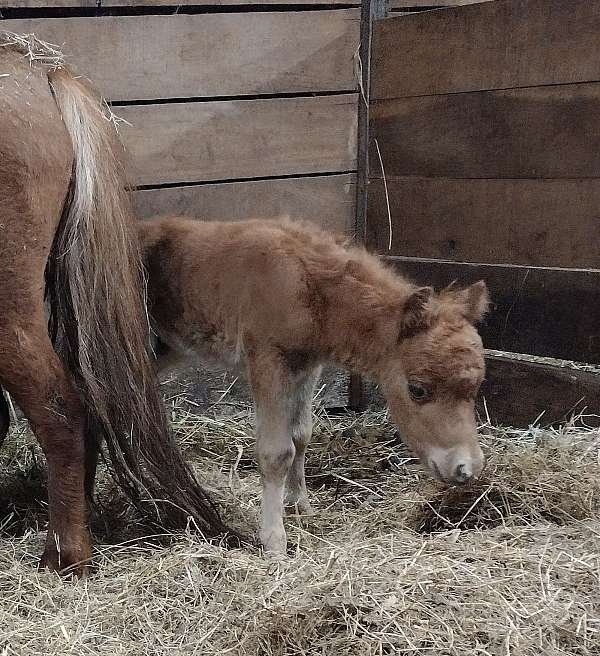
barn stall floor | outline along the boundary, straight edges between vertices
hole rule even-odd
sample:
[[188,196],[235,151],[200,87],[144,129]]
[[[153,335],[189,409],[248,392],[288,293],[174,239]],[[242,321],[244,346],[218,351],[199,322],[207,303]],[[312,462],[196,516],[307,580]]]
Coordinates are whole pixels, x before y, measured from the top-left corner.
[[[596,655],[600,653],[600,433],[570,426],[558,432],[536,429],[521,431],[483,427],[483,441],[490,459],[484,480],[473,488],[445,490],[428,477],[400,444],[384,412],[332,418],[319,411],[309,459],[308,478],[316,514],[311,518],[290,517],[287,522],[291,550],[286,560],[269,560],[253,549],[228,550],[190,535],[148,538],[106,480],[101,490],[109,522],[96,525],[95,571],[87,580],[73,583],[34,569],[43,543],[44,511],[41,458],[23,422],[14,427],[0,455],[0,655],[66,654],[155,655],[195,654],[368,656],[377,654],[494,655]],[[172,417],[180,442],[224,507],[228,520],[247,531],[256,529],[260,488],[252,456],[251,415],[247,408],[224,403],[203,415],[192,414],[175,399]]]

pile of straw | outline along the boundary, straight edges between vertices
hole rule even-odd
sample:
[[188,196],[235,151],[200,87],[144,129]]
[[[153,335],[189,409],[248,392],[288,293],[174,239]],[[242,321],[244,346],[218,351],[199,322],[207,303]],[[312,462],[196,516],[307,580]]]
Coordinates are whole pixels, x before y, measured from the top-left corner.
[[[600,653],[600,447],[598,432],[568,426],[560,431],[533,429],[522,431],[483,427],[483,442],[490,459],[483,481],[470,488],[446,490],[431,479],[403,448],[384,413],[331,417],[319,411],[307,474],[316,516],[287,518],[290,551],[287,559],[269,560],[253,549],[228,550],[190,535],[147,537],[106,481],[101,488],[107,523],[97,522],[96,570],[87,580],[75,584],[34,568],[43,543],[44,510],[39,453],[22,423],[15,428],[0,454],[2,506],[0,516],[0,654],[26,656],[35,654],[178,655],[369,655],[398,654],[525,656],[596,655]],[[260,486],[254,463],[250,410],[232,406],[201,416],[191,414],[175,403],[172,419],[182,445],[225,510],[227,519],[247,531],[256,529]]]

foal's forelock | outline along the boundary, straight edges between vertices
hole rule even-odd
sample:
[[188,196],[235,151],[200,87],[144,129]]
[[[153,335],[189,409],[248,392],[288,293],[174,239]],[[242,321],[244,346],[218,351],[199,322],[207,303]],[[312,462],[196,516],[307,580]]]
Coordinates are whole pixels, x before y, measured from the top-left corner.
[[458,399],[472,400],[476,398],[480,386],[484,377],[484,367],[483,366],[472,366],[458,371],[449,378],[447,382],[451,395]]

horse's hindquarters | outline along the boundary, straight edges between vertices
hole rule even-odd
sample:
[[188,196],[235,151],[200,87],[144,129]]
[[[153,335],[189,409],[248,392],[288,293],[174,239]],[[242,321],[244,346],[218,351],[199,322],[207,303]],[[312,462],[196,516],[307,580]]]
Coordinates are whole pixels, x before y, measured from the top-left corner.
[[84,411],[72,382],[50,341],[44,304],[44,273],[69,187],[72,162],[71,143],[50,89],[45,68],[30,65],[22,55],[5,48],[0,50],[1,91],[0,96],[0,383],[14,398],[29,420],[48,461],[49,526],[46,547],[42,562],[54,569],[73,567],[81,573],[90,554],[90,546],[83,489],[84,469]]
[[40,285],[56,228],[59,222],[71,175],[72,157],[71,143],[50,89],[45,68],[31,66],[21,54],[9,49],[0,49],[1,90],[0,97],[0,228],[2,235],[0,242],[0,306],[6,307],[5,302],[9,299],[11,306],[19,302],[14,295],[22,286],[21,279],[26,278],[28,284]]

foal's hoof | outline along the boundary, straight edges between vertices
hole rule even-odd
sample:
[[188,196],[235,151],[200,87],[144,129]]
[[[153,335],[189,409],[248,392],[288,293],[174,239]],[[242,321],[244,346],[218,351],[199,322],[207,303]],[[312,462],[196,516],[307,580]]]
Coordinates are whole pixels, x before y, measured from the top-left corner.
[[273,531],[268,532],[263,530],[260,535],[260,541],[263,546],[263,550],[265,555],[271,558],[274,557],[285,556],[287,552],[287,538],[285,532]]
[[299,498],[301,499],[294,500],[286,499],[286,513],[289,515],[298,515],[310,517],[315,515],[315,512],[310,503],[308,498]]
[[47,545],[39,564],[39,569],[47,569],[58,573],[62,576],[74,576],[78,578],[85,577],[88,572],[89,564],[91,557],[91,550],[89,547],[85,548],[71,549],[61,549],[59,553],[56,547]]

